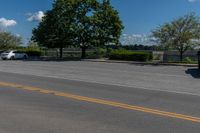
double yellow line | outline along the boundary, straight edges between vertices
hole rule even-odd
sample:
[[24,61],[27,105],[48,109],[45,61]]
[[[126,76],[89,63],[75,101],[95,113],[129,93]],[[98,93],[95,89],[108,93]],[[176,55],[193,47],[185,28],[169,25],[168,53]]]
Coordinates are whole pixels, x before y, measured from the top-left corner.
[[187,115],[170,112],[153,109],[144,107],[131,105],[122,103],[105,100],[93,98],[76,95],[73,95],[73,94],[56,91],[43,89],[34,87],[17,84],[12,83],[0,82],[0,86],[9,87],[15,88],[28,91],[36,91],[45,94],[51,94],[57,96],[73,99],[75,100],[82,101],[99,104],[111,106],[120,108],[125,109],[131,110],[148,113],[161,116],[173,118],[185,120],[194,122],[199,123],[200,123],[200,117],[195,117]]

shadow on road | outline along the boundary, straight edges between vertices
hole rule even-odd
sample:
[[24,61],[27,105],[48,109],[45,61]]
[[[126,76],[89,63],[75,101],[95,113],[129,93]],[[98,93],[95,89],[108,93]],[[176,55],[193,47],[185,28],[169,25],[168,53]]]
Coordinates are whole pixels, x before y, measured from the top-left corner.
[[195,78],[199,78],[200,80],[200,69],[195,68],[197,69],[192,68],[194,69],[189,69],[185,71],[187,73],[185,74],[190,74],[191,76]]
[[28,62],[35,61],[44,61],[49,62],[47,61],[55,62],[59,62],[72,61],[81,61],[81,58],[61,58],[63,59],[58,58],[54,58],[48,57],[50,58],[44,57],[43,58],[41,57],[37,58],[30,58],[26,60],[22,60],[25,61],[30,61]]
[[142,66],[165,66],[161,64],[156,62],[152,63],[140,62],[136,62],[132,63],[127,63],[131,65]]

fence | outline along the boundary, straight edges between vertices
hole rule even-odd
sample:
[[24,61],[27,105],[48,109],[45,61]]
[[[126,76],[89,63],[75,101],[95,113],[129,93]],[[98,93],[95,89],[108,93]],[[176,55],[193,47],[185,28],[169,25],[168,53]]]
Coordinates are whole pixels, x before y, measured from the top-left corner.
[[[63,58],[80,58],[81,56],[81,49],[77,48],[66,48],[64,49],[63,50]],[[43,51],[44,51],[42,56],[45,57],[51,57],[56,58],[60,57],[60,54],[59,49],[43,49]],[[98,52],[99,49],[87,49],[86,52],[86,57],[89,58],[100,58],[102,56],[101,53]]]
[[[164,62],[175,61],[180,61],[180,53],[177,51],[165,51],[163,55],[163,60]],[[189,58],[194,61],[197,61],[198,59],[197,52],[199,51],[196,50],[192,50],[194,51],[186,51],[183,55],[183,59],[188,58]]]
[[[180,61],[180,53],[177,51],[145,51],[146,52],[152,52],[153,54],[153,59],[165,62],[173,62]],[[81,49],[77,48],[67,48],[63,49],[63,57],[66,58],[80,58],[81,56]],[[56,58],[59,57],[59,49],[44,49],[43,52],[44,50],[43,56],[46,57],[52,57]],[[88,49],[86,52],[87,58],[98,58],[102,57],[101,53],[98,52],[98,49]],[[183,58],[183,59],[188,58],[189,58],[194,61],[197,61],[198,59],[198,58],[197,54],[198,50],[194,50],[192,51],[188,51],[184,53]],[[143,51],[144,53],[144,49]]]

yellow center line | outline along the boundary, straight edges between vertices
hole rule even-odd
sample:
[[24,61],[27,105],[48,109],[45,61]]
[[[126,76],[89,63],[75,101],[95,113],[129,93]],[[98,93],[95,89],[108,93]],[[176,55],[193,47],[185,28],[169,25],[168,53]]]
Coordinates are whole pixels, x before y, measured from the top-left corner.
[[52,94],[56,96],[68,98],[80,101],[82,101],[99,104],[111,106],[120,108],[125,109],[131,110],[148,113],[156,115],[162,116],[179,119],[195,122],[200,123],[200,117],[195,117],[187,115],[175,113],[173,112],[169,112],[160,110],[149,108],[138,106],[131,105],[117,102],[109,101],[110,100],[105,100],[93,98],[82,96],[72,94],[63,92],[56,91],[43,89],[35,87],[28,86],[17,84],[12,83],[0,82],[0,86],[16,88],[18,89],[30,91],[37,91],[41,93],[48,94]]

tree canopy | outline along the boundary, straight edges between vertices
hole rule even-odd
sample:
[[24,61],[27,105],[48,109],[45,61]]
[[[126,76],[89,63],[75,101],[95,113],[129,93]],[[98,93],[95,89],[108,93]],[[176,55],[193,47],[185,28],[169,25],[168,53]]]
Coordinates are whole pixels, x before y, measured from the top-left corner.
[[52,48],[60,48],[61,51],[63,48],[71,45],[80,47],[82,50],[82,58],[85,58],[85,51],[88,47],[104,45],[108,43],[118,43],[119,38],[121,34],[123,27],[122,23],[119,17],[118,13],[110,4],[109,0],[102,0],[104,1],[94,0],[55,0],[53,4],[53,9],[46,12],[46,14],[39,26],[33,30],[33,35],[32,40],[36,41],[41,46]]
[[22,38],[12,34],[10,32],[0,31],[0,48],[3,49],[7,49],[14,48],[22,44]]
[[33,29],[33,33],[32,40],[38,42],[39,46],[50,48],[60,48],[60,56],[62,59],[62,49],[67,46],[72,44],[70,43],[74,42],[72,40],[72,36],[74,33],[72,32],[73,28],[73,23],[76,21],[74,20],[75,10],[76,5],[74,1],[75,0],[58,0],[53,2],[53,9],[46,12],[45,16],[44,16],[42,21],[37,28]]
[[193,13],[191,13],[184,16],[180,17],[169,23],[166,23],[158,28],[152,32],[154,37],[157,38],[160,44],[167,48],[172,48],[178,50],[180,53],[180,59],[182,62],[183,58],[183,55],[188,49],[193,47],[197,43],[200,38],[200,23],[199,18]]

